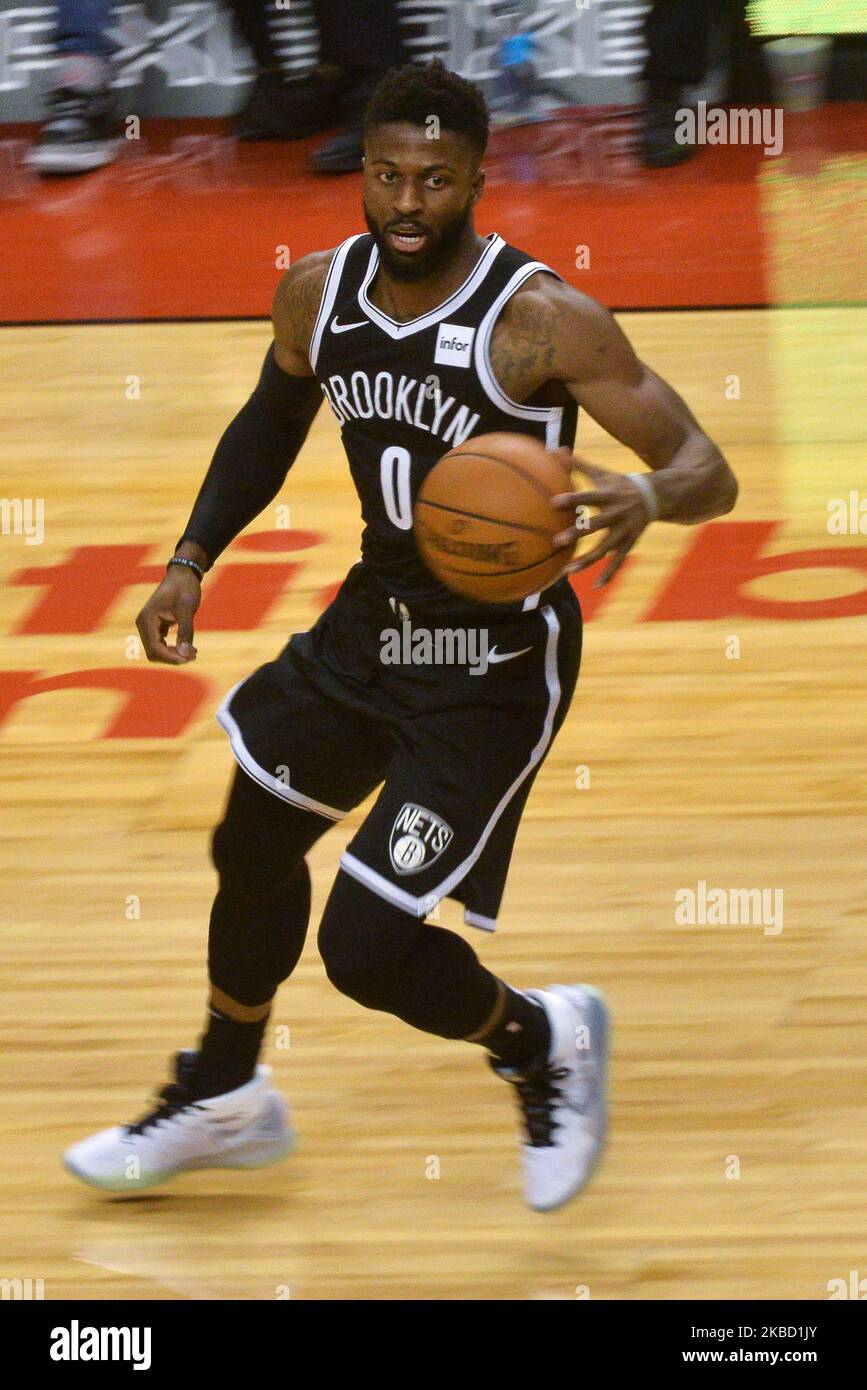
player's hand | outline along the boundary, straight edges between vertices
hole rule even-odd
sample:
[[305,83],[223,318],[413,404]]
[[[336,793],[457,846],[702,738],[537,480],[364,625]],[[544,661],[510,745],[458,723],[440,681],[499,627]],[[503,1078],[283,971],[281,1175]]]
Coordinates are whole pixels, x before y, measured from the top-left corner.
[[[564,447],[554,451],[570,468],[586,475],[594,485],[592,489],[555,495],[552,499],[553,505],[576,515],[574,524],[554,537],[555,545],[568,546],[585,536],[601,531],[607,532],[597,545],[565,567],[560,576],[584,569],[610,554],[613,558],[593,587],[601,587],[611,580],[649,523],[648,509],[638,488],[624,475],[589,463],[574,456],[568,448]],[[599,509],[591,518],[588,509],[592,507]]]
[[[196,659],[197,651],[193,644],[193,619],[201,599],[200,580],[189,566],[171,565],[161,583],[136,619],[136,625],[149,661],[170,664],[183,664]],[[168,645],[166,638],[170,628],[175,625],[178,629],[175,647]]]

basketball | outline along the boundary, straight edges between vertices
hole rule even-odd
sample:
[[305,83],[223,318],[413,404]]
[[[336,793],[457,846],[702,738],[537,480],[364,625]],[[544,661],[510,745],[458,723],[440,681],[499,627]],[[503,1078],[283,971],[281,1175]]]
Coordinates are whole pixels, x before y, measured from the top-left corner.
[[573,489],[569,469],[540,442],[524,434],[501,432],[471,437],[442,457],[424,479],[416,501],[413,527],[423,561],[437,578],[458,594],[481,602],[502,603],[517,601],[552,584],[574,554],[575,547],[555,546],[553,538],[571,524],[569,512],[552,506],[551,497]]

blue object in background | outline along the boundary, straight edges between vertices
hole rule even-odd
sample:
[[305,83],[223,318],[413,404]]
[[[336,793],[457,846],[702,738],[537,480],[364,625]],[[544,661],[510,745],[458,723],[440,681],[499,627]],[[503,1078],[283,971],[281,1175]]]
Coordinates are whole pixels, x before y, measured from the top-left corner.
[[523,63],[532,63],[535,51],[534,37],[528,33],[520,33],[503,41],[500,48],[500,61],[503,68],[505,68]]
[[109,0],[60,0],[57,6],[56,49],[61,54],[90,54],[107,58],[111,56],[114,46],[107,33],[110,7]]
[[496,92],[500,104],[509,109],[513,117],[531,114],[533,107],[533,95],[536,83],[534,60],[535,52],[535,43],[533,35],[526,33],[519,33],[504,39],[499,48],[500,71],[496,84]]

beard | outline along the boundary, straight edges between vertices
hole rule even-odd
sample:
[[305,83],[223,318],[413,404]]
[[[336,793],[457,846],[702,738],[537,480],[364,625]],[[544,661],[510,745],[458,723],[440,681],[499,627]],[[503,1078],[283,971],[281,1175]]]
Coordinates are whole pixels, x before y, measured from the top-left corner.
[[471,219],[471,203],[469,199],[464,208],[442,227],[438,234],[423,224],[418,224],[420,231],[426,233],[428,240],[423,249],[417,252],[407,253],[398,252],[391,245],[380,226],[374,222],[365,203],[364,213],[369,231],[379,251],[380,263],[394,279],[409,282],[420,281],[428,277],[445,265],[453,255]]

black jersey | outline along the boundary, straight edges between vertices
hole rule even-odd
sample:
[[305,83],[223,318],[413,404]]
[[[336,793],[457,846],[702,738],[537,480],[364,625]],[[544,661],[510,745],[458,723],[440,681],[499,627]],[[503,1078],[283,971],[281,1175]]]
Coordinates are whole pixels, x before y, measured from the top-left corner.
[[[351,236],[338,247],[328,271],[310,345],[310,363],[338,422],[365,524],[361,542],[362,563],[398,598],[453,610],[468,605],[434,578],[419,554],[412,531],[414,502],[424,477],[444,454],[470,437],[500,431],[527,433],[550,449],[574,443],[578,405],[552,406],[515,402],[505,395],[492,373],[489,351],[492,329],[505,304],[531,274],[541,271],[563,277],[491,232],[477,264],[462,285],[441,304],[406,324],[394,320],[371,302],[367,292],[378,270],[379,251],[368,233]],[[517,604],[497,605],[500,610],[533,607],[532,597]]]

